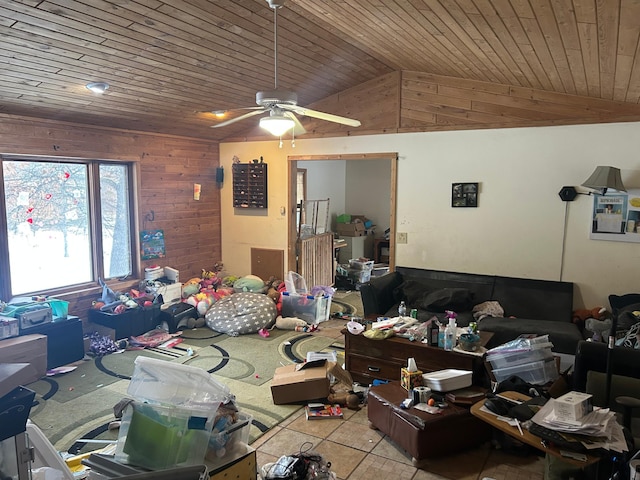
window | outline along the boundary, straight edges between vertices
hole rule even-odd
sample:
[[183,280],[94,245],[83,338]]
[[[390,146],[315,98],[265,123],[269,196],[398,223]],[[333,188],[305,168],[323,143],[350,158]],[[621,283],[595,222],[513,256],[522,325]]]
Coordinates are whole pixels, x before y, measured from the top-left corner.
[[28,293],[58,290],[95,282],[100,278],[107,279],[131,275],[134,271],[133,251],[136,232],[132,214],[133,164],[91,160],[0,157],[2,165],[2,198],[0,225],[0,262],[0,295],[11,297]]

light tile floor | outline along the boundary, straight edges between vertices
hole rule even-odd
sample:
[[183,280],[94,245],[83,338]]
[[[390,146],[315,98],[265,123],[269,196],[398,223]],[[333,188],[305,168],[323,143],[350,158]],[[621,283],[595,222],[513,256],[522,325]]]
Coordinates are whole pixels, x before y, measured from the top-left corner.
[[[366,405],[358,411],[344,409],[344,419],[307,420],[302,409],[256,440],[252,445],[257,451],[258,467],[276,461],[281,456],[307,450],[311,450],[320,454],[331,463],[331,469],[340,480],[375,480],[379,479],[418,480],[439,480],[444,479],[467,480],[480,480],[486,477],[498,480],[544,480],[544,458],[536,455],[524,456],[511,455],[487,443],[475,449],[446,457],[430,460],[420,470],[414,467],[409,455],[381,432],[369,428]],[[340,339],[346,322],[335,320],[321,323],[321,329],[314,334]]]
[[259,467],[275,461],[282,455],[308,450],[321,454],[325,460],[331,462],[331,469],[340,480],[371,480],[375,479],[430,480],[450,479],[463,480],[479,480],[487,477],[499,480],[544,480],[544,458],[535,455],[523,456],[511,455],[493,447],[488,443],[469,451],[428,461],[420,470],[413,467],[410,456],[383,434],[368,427],[367,410],[365,405],[360,411],[345,410],[345,419],[308,421],[301,410],[255,441],[252,446],[257,449],[257,462]]

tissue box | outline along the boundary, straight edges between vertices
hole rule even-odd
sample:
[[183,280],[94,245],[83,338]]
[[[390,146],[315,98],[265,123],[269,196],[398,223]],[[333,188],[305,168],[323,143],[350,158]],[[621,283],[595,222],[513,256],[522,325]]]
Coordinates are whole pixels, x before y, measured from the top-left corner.
[[579,420],[585,415],[589,413],[593,410],[592,402],[591,400],[593,395],[580,392],[572,391],[554,400],[553,409],[555,414],[560,421],[567,421],[574,422]]
[[410,391],[415,387],[423,385],[422,379],[423,372],[419,370],[413,371],[409,371],[405,366],[401,370],[401,386],[408,391]]

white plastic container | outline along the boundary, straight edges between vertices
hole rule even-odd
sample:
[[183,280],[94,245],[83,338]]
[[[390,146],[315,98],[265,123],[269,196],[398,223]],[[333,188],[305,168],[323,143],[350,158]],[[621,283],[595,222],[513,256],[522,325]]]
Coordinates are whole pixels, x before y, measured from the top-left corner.
[[423,384],[435,391],[440,392],[446,392],[468,387],[472,385],[472,373],[471,371],[451,369],[442,370],[423,374]]
[[497,382],[500,382],[514,375],[531,384],[543,385],[554,380],[558,377],[558,373],[555,361],[552,359],[547,361],[541,361],[517,365],[499,369],[493,369],[492,372]]

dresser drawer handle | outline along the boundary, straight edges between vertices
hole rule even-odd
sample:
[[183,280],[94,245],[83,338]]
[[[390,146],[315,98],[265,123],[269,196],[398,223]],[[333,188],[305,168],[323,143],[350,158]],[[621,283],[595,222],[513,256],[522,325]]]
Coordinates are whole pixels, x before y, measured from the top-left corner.
[[375,373],[379,373],[380,372],[380,368],[376,367],[368,366],[368,371]]

